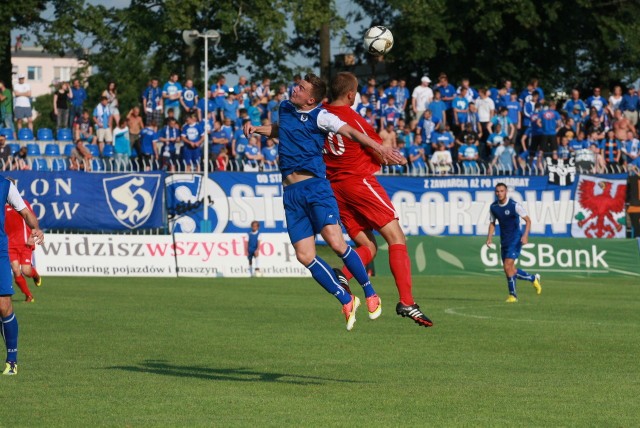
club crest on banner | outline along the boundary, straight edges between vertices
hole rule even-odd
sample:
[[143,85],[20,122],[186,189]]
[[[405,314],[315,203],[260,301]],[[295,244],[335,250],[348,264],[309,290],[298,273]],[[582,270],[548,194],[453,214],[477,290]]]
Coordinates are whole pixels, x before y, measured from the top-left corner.
[[[201,175],[185,174],[174,174],[166,178],[167,200],[167,208],[170,228],[171,232],[195,233],[200,231],[200,223],[203,219],[204,189]],[[213,233],[220,233],[224,231],[229,221],[229,202],[226,193],[215,181],[208,179],[207,184],[207,199],[208,219],[211,223]]]
[[114,217],[123,225],[128,228],[133,229],[142,226],[149,218],[153,211],[154,203],[159,191],[162,182],[161,175],[157,174],[147,174],[143,175],[133,174],[119,176],[103,179],[103,186],[108,205]]
[[587,176],[580,176],[574,202],[574,217],[572,224],[571,233],[573,237],[604,238],[624,238],[626,234],[625,221],[626,180],[610,179]]

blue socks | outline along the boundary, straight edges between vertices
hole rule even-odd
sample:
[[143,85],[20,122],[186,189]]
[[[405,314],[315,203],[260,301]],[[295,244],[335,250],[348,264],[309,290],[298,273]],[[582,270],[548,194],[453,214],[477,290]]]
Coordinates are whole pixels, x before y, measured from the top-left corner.
[[344,263],[347,268],[362,287],[366,297],[370,297],[376,294],[372,286],[365,268],[358,254],[349,246],[345,252],[341,257],[343,259]]
[[350,294],[346,292],[346,290],[340,286],[334,272],[328,264],[324,260],[317,256],[307,267],[310,271],[314,279],[328,292],[336,297],[343,305],[349,303],[352,298]]
[[526,280],[532,282],[534,282],[535,278],[535,275],[529,274],[526,272],[520,269],[517,269],[517,273],[516,275],[518,279],[521,279]]
[[18,324],[17,319],[14,313],[5,318],[1,318],[2,324],[0,327],[2,331],[1,332],[4,338],[7,350],[7,362],[17,362],[18,340]]
[[516,276],[511,276],[513,277],[507,277],[508,288],[509,290],[509,294],[515,296],[513,297],[517,297],[516,292]]

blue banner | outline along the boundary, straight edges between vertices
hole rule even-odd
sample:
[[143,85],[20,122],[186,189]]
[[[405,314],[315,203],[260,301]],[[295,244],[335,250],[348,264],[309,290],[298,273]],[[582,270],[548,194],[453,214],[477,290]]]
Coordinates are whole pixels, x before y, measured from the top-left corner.
[[6,177],[14,178],[22,196],[30,202],[42,229],[53,229],[108,230],[117,231],[146,228],[156,228],[165,226],[164,201],[164,172],[120,174],[99,174],[69,171],[48,173],[25,171],[13,171],[2,173]]

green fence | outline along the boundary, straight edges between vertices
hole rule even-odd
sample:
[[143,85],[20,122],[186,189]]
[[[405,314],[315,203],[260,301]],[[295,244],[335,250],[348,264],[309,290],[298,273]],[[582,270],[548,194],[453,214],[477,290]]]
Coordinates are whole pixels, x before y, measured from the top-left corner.
[[[524,246],[517,264],[521,268],[532,272],[575,276],[612,275],[635,276],[640,277],[640,257],[638,241],[629,239],[612,239],[608,240],[563,238],[535,238]],[[494,238],[495,245],[491,249],[485,245],[486,239],[482,237],[448,237],[410,236],[408,240],[408,250],[412,265],[412,275],[492,275],[502,271],[500,252],[499,237]],[[390,274],[388,263],[388,253],[386,245],[380,248],[376,261],[376,271],[380,274]]]

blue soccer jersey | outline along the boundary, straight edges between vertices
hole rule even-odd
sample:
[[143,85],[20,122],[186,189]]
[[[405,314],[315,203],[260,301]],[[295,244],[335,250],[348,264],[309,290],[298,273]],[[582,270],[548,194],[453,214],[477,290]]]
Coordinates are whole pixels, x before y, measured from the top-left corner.
[[326,166],[323,160],[322,152],[325,142],[325,135],[330,132],[336,133],[345,123],[332,114],[318,106],[308,111],[298,110],[290,101],[283,101],[280,106],[279,117],[279,165],[283,179],[295,171],[307,171],[320,178],[326,178]]
[[141,130],[140,136],[141,148],[142,154],[149,155],[153,155],[154,153],[153,145],[158,141],[158,135],[156,131],[149,127],[145,127],[145,128]]
[[521,204],[516,202],[509,198],[503,206],[497,201],[491,204],[490,209],[490,220],[494,225],[497,220],[500,226],[500,232],[502,259],[510,258],[516,260],[519,256],[521,248],[521,240],[522,234],[520,228],[520,219],[527,216],[526,210]]
[[255,252],[258,248],[259,241],[259,237],[260,233],[259,230],[255,230],[257,231],[252,231],[248,233],[248,256],[249,260],[252,260]]

